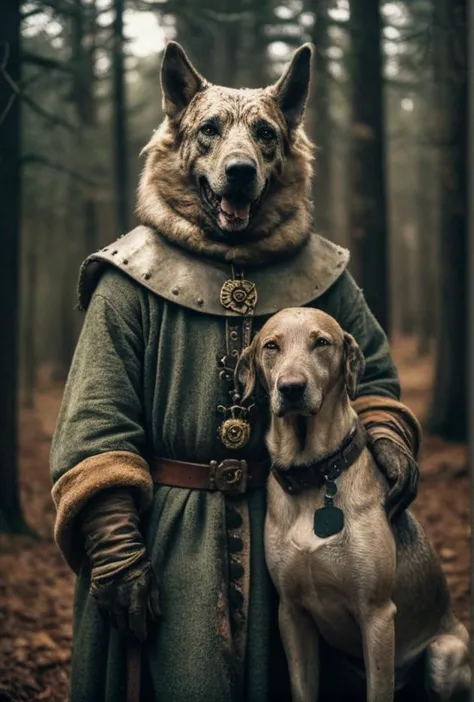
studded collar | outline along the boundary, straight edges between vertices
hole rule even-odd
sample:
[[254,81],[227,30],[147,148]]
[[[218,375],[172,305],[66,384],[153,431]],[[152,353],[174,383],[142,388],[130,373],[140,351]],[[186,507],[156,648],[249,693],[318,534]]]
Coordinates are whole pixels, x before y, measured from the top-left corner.
[[332,482],[338,478],[343,471],[347,469],[356,462],[367,444],[367,434],[361,422],[357,419],[350,432],[346,435],[338,449],[318,460],[310,463],[281,469],[273,465],[271,471],[282,488],[289,494],[293,495],[315,487],[320,487],[328,481]]

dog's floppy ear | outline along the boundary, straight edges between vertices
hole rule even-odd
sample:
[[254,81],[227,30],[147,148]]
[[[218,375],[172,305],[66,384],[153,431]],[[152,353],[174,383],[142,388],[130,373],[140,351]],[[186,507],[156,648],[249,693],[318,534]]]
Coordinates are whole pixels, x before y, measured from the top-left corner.
[[257,380],[256,355],[256,344],[254,339],[251,345],[245,348],[240,357],[234,373],[240,385],[243,386],[243,392],[242,401],[246,400],[253,392],[255,388]]
[[355,400],[357,388],[365,370],[365,360],[359,346],[351,334],[344,332],[344,345],[343,368],[343,375],[350,400]]
[[278,81],[272,88],[272,92],[276,99],[286,119],[289,129],[292,129],[299,125],[303,119],[309,92],[310,82],[312,50],[312,44],[306,43],[296,51],[288,67]]
[[196,93],[206,87],[206,82],[194,67],[181,46],[177,42],[169,41],[166,46],[163,57],[161,71],[161,81],[163,97],[163,108],[167,116],[173,119],[178,118],[189,104]]

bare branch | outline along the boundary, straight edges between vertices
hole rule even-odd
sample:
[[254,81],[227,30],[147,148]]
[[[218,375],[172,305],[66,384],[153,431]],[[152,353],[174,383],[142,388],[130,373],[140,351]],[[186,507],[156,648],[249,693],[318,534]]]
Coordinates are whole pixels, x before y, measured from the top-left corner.
[[0,116],[0,126],[2,125],[14,103],[17,97],[13,92]]
[[405,91],[418,90],[423,87],[426,86],[426,82],[412,81],[405,81],[397,80],[390,78],[384,78],[384,83],[390,87],[404,90]]
[[54,10],[60,14],[72,16],[78,16],[78,8],[74,5],[66,0],[41,0],[43,5]]
[[71,132],[76,132],[76,127],[72,124],[60,117],[51,113],[50,113],[41,106],[34,101],[31,97],[24,93],[18,92],[19,96],[32,110],[52,124],[57,126],[61,126]]
[[29,18],[34,16],[45,12],[45,11],[44,7],[37,7],[27,12],[21,14],[21,20],[23,21],[29,19]]
[[86,185],[98,188],[102,187],[100,183],[89,178],[85,175],[79,172],[65,166],[64,163],[53,161],[44,156],[37,154],[25,154],[21,159],[21,164],[22,166],[34,164],[47,166],[48,168],[71,175],[74,179]]
[[13,80],[6,69],[10,48],[8,43],[5,43],[4,55],[0,67],[0,74],[11,87],[12,93],[6,107],[0,117],[0,125],[2,124],[16,99],[21,99],[35,112],[53,124],[60,126],[70,131],[75,131],[75,126],[58,116],[51,114],[39,105],[18,86]]
[[23,62],[32,64],[40,66],[44,68],[70,73],[74,72],[72,68],[67,64],[48,57],[41,56],[37,54],[30,52],[22,52],[21,59]]
[[207,8],[201,8],[200,13],[205,15],[210,19],[222,23],[230,23],[242,21],[247,20],[253,18],[255,13],[249,12],[223,12],[215,11],[211,9]]

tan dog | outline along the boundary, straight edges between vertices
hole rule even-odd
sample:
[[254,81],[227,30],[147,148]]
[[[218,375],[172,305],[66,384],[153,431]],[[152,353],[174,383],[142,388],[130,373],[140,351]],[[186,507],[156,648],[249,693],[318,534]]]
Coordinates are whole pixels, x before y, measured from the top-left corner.
[[[339,532],[321,538],[315,534],[314,512],[324,506],[325,484],[319,484],[288,495],[272,472],[268,485],[268,507],[265,529],[265,545],[268,568],[280,596],[279,625],[289,667],[293,702],[316,702],[320,679],[319,647],[320,637],[341,654],[341,663],[347,657],[364,659],[368,702],[392,702],[395,688],[406,686],[416,662],[425,657],[424,686],[430,700],[448,701],[469,699],[468,631],[453,615],[447,585],[435,553],[418,523],[408,511],[393,526],[387,520],[383,506],[385,486],[368,449],[361,446],[360,456],[335,480],[337,489],[333,505],[343,512],[344,524]],[[341,329],[335,320],[319,310],[301,308],[282,310],[266,323],[242,357],[239,374],[249,395],[258,379],[269,395],[271,421],[267,441],[274,468],[283,478],[296,471],[311,483],[311,466],[337,451],[356,424],[357,416],[351,405],[365,363],[355,340]]]

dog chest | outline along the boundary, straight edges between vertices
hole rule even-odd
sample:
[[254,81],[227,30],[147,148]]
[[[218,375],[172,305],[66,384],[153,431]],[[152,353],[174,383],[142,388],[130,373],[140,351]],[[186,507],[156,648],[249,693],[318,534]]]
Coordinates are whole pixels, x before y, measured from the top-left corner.
[[344,553],[345,531],[326,538],[321,538],[315,535],[313,527],[313,512],[304,512],[295,521],[290,524],[288,529],[282,528],[284,523],[274,520],[271,516],[267,516],[265,528],[265,546],[267,563],[272,577],[280,583],[287,583],[287,587],[295,587],[303,590],[308,588],[320,590],[330,584],[338,582],[342,576],[344,568]]

